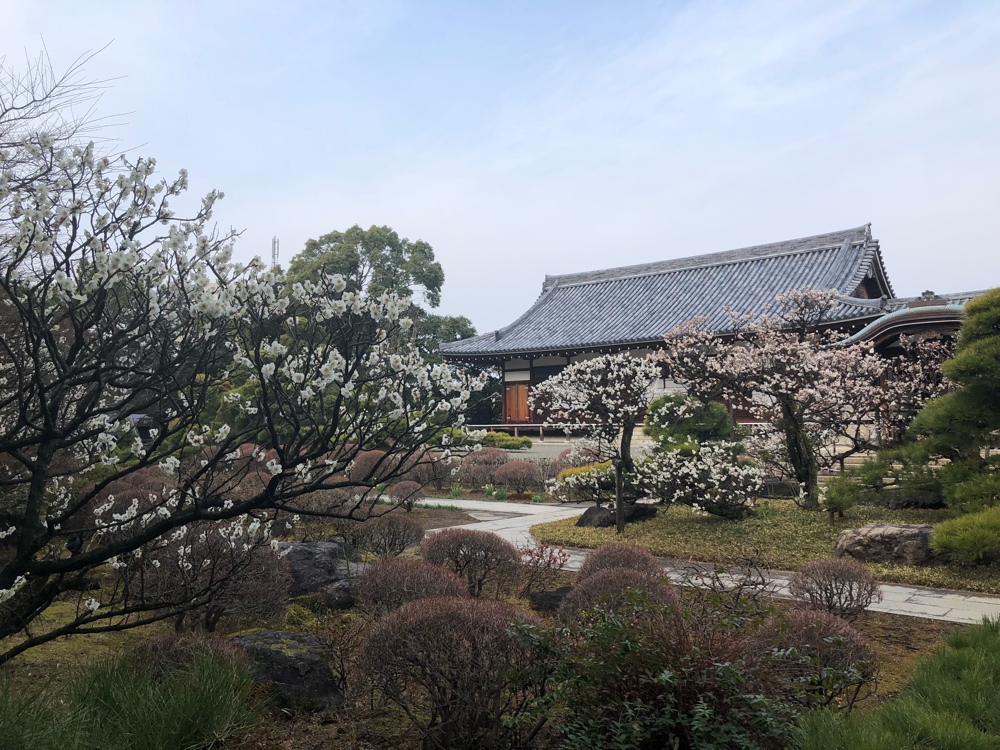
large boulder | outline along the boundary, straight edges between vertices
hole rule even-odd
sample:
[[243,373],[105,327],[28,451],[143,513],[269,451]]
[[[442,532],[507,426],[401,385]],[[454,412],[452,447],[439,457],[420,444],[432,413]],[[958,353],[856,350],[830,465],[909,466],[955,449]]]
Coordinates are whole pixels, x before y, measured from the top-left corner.
[[358,556],[351,546],[338,541],[321,541],[317,542],[279,542],[279,549],[283,552],[287,551],[285,558],[288,563],[292,581],[289,593],[291,597],[295,597],[326,590],[330,586],[346,580],[352,580],[368,566],[364,563],[356,562]]
[[871,524],[861,528],[840,532],[835,549],[835,557],[847,556],[862,562],[875,563],[888,563],[912,566],[928,565],[944,562],[930,549],[931,525],[883,524]]
[[235,636],[233,640],[245,650],[255,666],[255,682],[268,684],[273,703],[276,707],[296,712],[313,712],[339,705],[343,699],[332,671],[320,654],[325,644],[317,637],[299,633],[266,630],[257,633]]
[[[617,524],[614,510],[603,507],[593,507],[587,509],[578,519],[576,526],[594,528],[613,527]],[[648,520],[656,516],[657,510],[654,505],[644,504],[626,504],[625,509],[625,523]]]

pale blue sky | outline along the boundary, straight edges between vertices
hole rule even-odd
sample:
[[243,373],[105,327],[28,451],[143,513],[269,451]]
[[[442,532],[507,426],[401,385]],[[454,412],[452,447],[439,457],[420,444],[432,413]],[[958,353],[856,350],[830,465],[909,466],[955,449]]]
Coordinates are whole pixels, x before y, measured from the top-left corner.
[[8,65],[45,43],[58,69],[85,51],[114,43],[87,67],[95,77],[125,76],[104,96],[102,113],[129,112],[114,132],[124,146],[158,158],[161,170],[189,169],[194,194],[216,187],[227,193],[215,214],[220,224],[245,230],[238,254],[267,256],[277,233],[285,262],[310,237],[355,224],[389,224],[402,235],[431,242],[446,272],[442,312],[468,315],[482,332],[508,324],[538,295],[544,276],[676,257],[798,237],[872,222],[898,295],[960,291],[1000,284],[1000,2],[721,2],[493,3],[33,2],[2,0],[3,46]]

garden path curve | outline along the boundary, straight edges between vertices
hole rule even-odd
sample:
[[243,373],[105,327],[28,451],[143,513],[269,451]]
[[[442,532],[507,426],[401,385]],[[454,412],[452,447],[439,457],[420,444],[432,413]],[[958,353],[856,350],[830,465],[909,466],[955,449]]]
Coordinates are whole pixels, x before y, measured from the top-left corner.
[[[874,611],[961,623],[978,623],[985,616],[1000,617],[1000,596],[882,583],[883,601],[868,608]],[[581,514],[591,504],[532,504],[437,498],[427,498],[420,503],[427,506],[451,506],[464,510],[477,519],[477,523],[451,528],[469,528],[493,532],[518,545],[535,544],[529,528],[535,524],[569,518]],[[676,581],[685,578],[691,581],[691,566],[680,562],[663,559],[662,563],[669,577]],[[770,586],[776,596],[791,598],[787,589],[791,574],[771,571]],[[566,548],[570,555],[565,569],[578,570],[588,551],[584,549]]]

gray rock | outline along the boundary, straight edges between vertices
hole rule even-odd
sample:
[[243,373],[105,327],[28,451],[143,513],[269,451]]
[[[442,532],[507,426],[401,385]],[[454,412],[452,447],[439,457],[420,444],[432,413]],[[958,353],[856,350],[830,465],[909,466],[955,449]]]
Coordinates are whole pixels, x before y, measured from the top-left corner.
[[930,535],[933,527],[929,525],[883,524],[870,524],[859,529],[847,530],[840,533],[835,550],[835,557],[847,556],[862,562],[877,563],[888,563],[913,566],[936,564],[944,562],[942,558],[934,553],[930,546]]
[[566,595],[572,590],[572,586],[564,586],[552,591],[542,591],[529,593],[528,597],[533,607],[545,611],[557,611]]
[[354,603],[351,587],[351,581],[345,579],[336,582],[328,586],[324,589],[325,601],[328,608],[332,610],[338,610],[350,608]]
[[341,581],[353,579],[368,567],[365,563],[355,562],[357,555],[353,548],[341,542],[329,541],[318,542],[283,542],[278,545],[282,551],[288,550],[286,557],[292,579],[289,595],[295,597],[324,590],[331,585]]
[[295,712],[312,712],[339,705],[343,700],[332,670],[320,655],[324,643],[315,636],[297,633],[269,630],[234,637],[234,641],[244,649],[256,667],[255,681],[269,685],[273,706]]
[[[586,510],[577,521],[576,526],[594,528],[613,527],[617,524],[614,511],[604,507],[593,507]],[[626,504],[625,509],[625,519],[626,523],[651,519],[656,516],[657,510],[655,506],[647,504]]]

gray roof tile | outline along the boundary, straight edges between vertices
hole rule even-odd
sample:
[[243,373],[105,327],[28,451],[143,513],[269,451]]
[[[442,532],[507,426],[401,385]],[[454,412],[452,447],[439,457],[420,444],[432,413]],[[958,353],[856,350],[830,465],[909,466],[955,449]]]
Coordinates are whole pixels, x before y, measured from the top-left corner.
[[[726,331],[730,320],[727,308],[737,313],[764,313],[776,310],[775,296],[787,290],[805,288],[834,289],[849,297],[875,266],[884,274],[878,242],[871,237],[870,224],[859,227],[805,238],[698,256],[582,273],[546,277],[541,295],[527,312],[503,329],[469,339],[441,344],[443,355],[460,360],[463,356],[500,356],[523,352],[552,351],[656,341],[676,326],[694,317],[705,317],[713,330]],[[878,300],[851,299],[835,312],[838,319],[874,316],[885,310]]]

